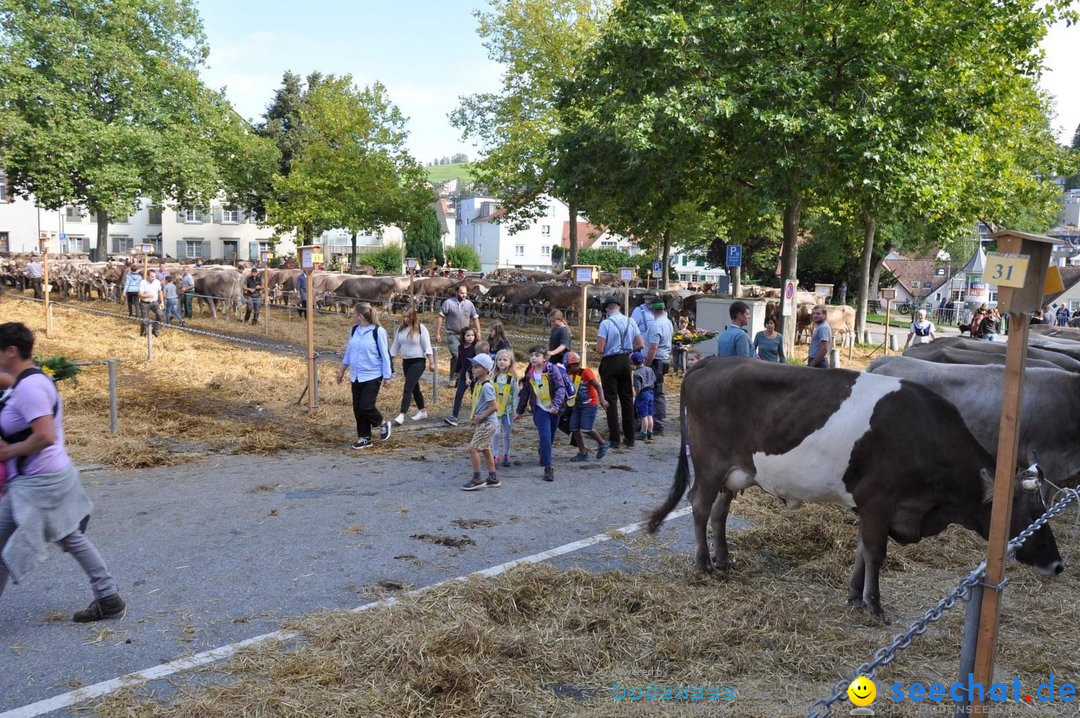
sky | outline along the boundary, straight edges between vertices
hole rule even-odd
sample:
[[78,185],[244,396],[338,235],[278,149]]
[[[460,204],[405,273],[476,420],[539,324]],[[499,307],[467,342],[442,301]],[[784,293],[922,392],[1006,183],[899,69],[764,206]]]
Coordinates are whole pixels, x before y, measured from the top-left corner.
[[[499,89],[500,65],[489,60],[476,32],[475,9],[487,7],[487,0],[257,0],[197,0],[211,52],[202,78],[212,87],[224,90],[239,114],[254,121],[260,118],[287,69],[304,76],[315,69],[325,74],[351,74],[360,86],[379,81],[386,85],[391,99],[409,119],[409,150],[423,163],[462,152],[475,159],[478,149],[451,126],[448,117],[461,96]],[[1066,28],[1063,23],[1053,28],[1044,44],[1047,69],[1041,86],[1055,98],[1057,117],[1052,121],[1062,143],[1069,143],[1080,121],[1080,27]]]

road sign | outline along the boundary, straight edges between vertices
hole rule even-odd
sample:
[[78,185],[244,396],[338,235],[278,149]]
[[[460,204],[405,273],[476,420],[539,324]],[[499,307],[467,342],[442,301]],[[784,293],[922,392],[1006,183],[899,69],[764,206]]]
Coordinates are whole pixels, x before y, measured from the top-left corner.
[[795,280],[786,280],[782,305],[782,316],[790,316],[794,314],[796,284]]
[[652,264],[652,276],[654,279],[658,279],[662,278],[663,274],[663,265],[661,261],[657,261]]
[[726,260],[726,265],[729,267],[739,267],[742,263],[742,245],[727,245]]
[[994,252],[988,252],[984,278],[988,283],[1006,287],[1023,288],[1026,278],[1029,256],[1021,254],[1010,254]]

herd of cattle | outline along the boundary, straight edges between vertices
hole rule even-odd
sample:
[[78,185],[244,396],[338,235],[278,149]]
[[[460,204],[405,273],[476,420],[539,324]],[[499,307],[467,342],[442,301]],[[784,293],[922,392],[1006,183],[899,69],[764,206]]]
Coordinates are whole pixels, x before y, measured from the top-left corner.
[[[707,358],[688,371],[681,390],[685,418],[675,479],[666,502],[650,517],[649,530],[654,532],[687,491],[691,461],[695,478],[690,493],[696,532],[696,566],[703,571],[730,566],[725,527],[731,501],[740,491],[755,485],[795,506],[803,502],[835,503],[854,509],[859,516],[858,542],[848,601],[881,614],[878,580],[889,536],[899,543],[915,543],[955,523],[988,536],[999,427],[1004,392],[1005,344],[955,337],[913,347],[900,356],[879,358],[864,373],[842,370],[825,371],[731,358]],[[1033,324],[1028,344],[1010,538],[1016,535],[1044,512],[1048,486],[1077,487],[1080,477],[1080,330]],[[1015,556],[1050,577],[1065,569],[1049,526],[1036,531]],[[710,558],[706,528],[711,520],[715,546]]]

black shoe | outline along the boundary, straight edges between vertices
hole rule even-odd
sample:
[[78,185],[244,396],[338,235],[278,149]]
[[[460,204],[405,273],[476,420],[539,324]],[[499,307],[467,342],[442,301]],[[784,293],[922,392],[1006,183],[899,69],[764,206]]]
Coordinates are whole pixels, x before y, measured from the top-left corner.
[[372,440],[368,437],[359,437],[351,446],[351,448],[356,449],[362,449],[371,446]]
[[392,423],[388,421],[381,426],[380,431],[380,439],[383,441],[390,439],[391,433]]
[[501,482],[499,480],[497,476],[495,477],[490,477],[485,481],[485,486],[490,488],[499,487],[501,486]]
[[487,485],[484,479],[477,477],[471,480],[461,487],[466,491],[472,491],[482,489]]
[[554,481],[554,472],[553,467],[549,466],[545,468],[543,480],[550,482]]
[[118,593],[94,600],[86,609],[76,612],[71,619],[75,622],[86,623],[106,619],[120,617],[122,618],[126,611],[126,605]]

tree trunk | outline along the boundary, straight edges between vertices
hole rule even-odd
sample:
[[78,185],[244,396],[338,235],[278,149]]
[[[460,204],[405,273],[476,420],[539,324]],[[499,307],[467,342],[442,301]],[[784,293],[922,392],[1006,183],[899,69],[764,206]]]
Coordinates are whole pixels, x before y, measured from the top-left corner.
[[872,258],[876,233],[876,219],[867,208],[862,213],[864,236],[862,251],[860,258],[860,265],[858,295],[858,303],[856,308],[855,331],[856,337],[861,337],[865,328],[867,309],[867,303],[870,296],[870,281]]
[[664,231],[663,237],[662,260],[662,275],[659,287],[663,290],[668,290],[670,260],[671,238],[671,234],[670,227]]
[[569,212],[569,246],[568,250],[569,260],[569,266],[577,265],[578,261],[578,238],[577,215],[576,207],[573,201],[568,201],[567,204]]
[[870,284],[868,294],[868,299],[871,297],[877,298],[880,294],[879,287],[880,276],[883,269],[883,265],[884,259],[888,254],[892,247],[887,245],[880,256],[872,260],[872,269],[870,277]]
[[354,273],[356,269],[357,245],[357,238],[355,232],[351,232],[351,240],[350,273]]
[[92,210],[96,219],[97,227],[96,249],[97,253],[97,261],[107,261],[108,225],[109,220],[107,211],[99,209]]
[[[802,194],[796,191],[792,196],[785,208],[783,219],[783,235],[781,257],[781,273],[784,280],[792,280],[797,282],[797,260],[798,248],[797,241],[801,214]],[[796,327],[796,317],[793,312],[790,316],[783,317],[783,324],[784,350],[787,357],[795,357],[794,347]]]

